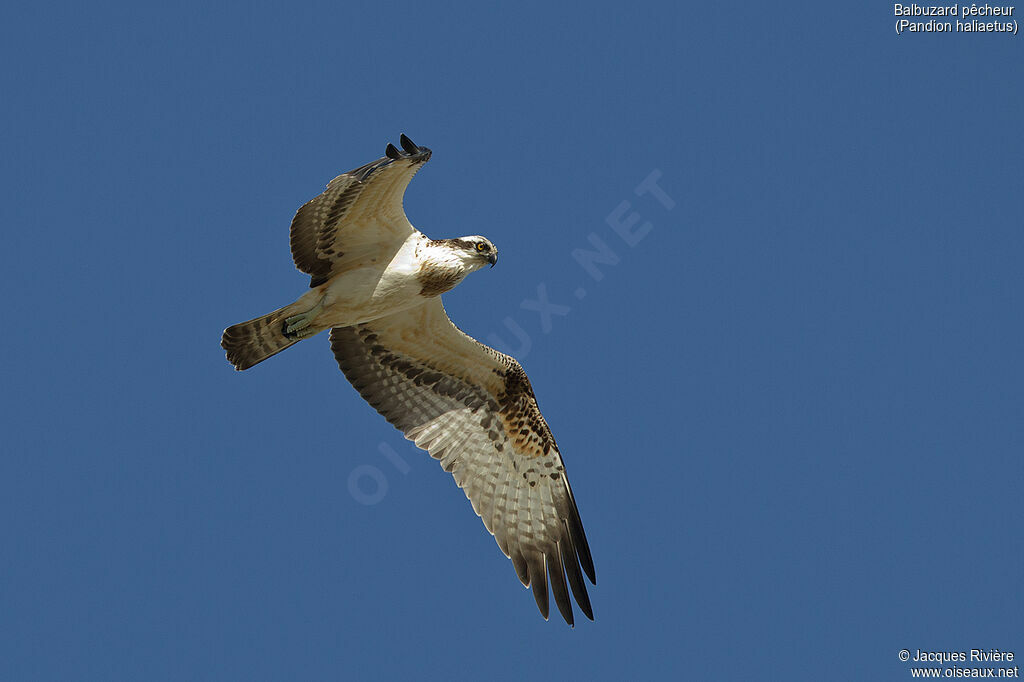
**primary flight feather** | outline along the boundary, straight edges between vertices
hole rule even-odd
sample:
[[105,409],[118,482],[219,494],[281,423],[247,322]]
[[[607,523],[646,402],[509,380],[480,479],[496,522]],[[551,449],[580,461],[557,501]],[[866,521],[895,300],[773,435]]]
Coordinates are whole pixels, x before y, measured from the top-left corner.
[[542,615],[548,617],[548,578],[556,605],[567,623],[574,624],[569,591],[586,617],[594,619],[583,575],[596,584],[593,562],[559,450],[539,409],[525,371],[515,359],[485,346],[458,329],[448,318],[440,299],[469,273],[497,262],[497,248],[483,236],[431,240],[412,226],[403,211],[403,195],[410,180],[431,155],[430,149],[417,146],[403,134],[400,150],[389,143],[384,157],[332,179],[325,191],[302,206],[291,223],[290,244],[296,267],[311,276],[310,290],[289,305],[261,317],[226,328],[221,343],[235,369],[245,370],[302,340],[330,328],[331,346],[340,368],[364,399],[419,447],[425,449],[452,474],[504,554],[511,559],[521,582],[531,588]]

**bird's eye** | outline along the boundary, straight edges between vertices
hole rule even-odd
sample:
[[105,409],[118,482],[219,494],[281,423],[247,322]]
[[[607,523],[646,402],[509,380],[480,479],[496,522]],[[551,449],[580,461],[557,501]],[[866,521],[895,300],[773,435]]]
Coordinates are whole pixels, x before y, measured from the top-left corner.
[[485,252],[489,250],[489,246],[485,243],[477,243],[475,249],[476,247],[476,251],[481,253]]

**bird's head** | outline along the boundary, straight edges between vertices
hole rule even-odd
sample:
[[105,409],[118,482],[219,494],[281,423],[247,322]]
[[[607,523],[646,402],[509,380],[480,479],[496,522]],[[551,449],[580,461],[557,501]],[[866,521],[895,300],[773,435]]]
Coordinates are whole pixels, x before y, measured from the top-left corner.
[[471,272],[489,264],[492,268],[497,261],[498,250],[491,241],[484,237],[477,235],[450,240],[450,244],[456,251],[465,268]]

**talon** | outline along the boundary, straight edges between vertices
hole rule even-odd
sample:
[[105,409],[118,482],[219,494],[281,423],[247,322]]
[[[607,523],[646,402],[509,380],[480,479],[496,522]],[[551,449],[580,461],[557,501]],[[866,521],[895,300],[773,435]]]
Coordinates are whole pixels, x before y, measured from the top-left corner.
[[320,303],[308,311],[284,318],[284,336],[303,338],[313,335],[318,331],[310,326],[322,310],[322,303]]
[[302,314],[285,318],[285,334],[291,334],[309,326],[310,322],[309,318],[307,314]]

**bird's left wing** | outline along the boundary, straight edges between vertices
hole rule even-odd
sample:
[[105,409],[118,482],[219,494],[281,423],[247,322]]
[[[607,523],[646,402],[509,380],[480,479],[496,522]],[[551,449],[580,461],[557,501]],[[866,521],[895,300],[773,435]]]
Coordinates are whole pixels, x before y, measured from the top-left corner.
[[549,429],[538,408],[527,376],[517,361],[478,342],[462,332],[448,318],[438,296],[417,307],[367,323],[331,330],[331,345],[342,371],[365,399],[418,446],[425,449],[453,475],[505,555],[511,558],[522,584],[531,586],[542,616],[548,618],[548,575],[555,603],[570,626],[574,620],[566,583],[587,618],[594,618],[580,567],[596,585],[592,558],[562,460]]

